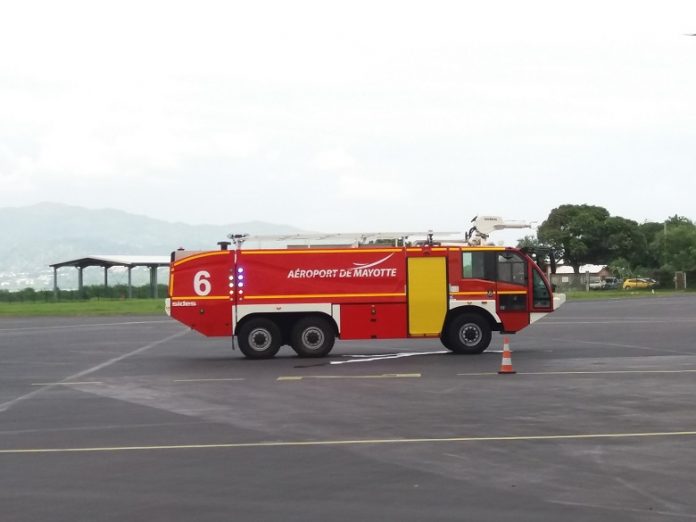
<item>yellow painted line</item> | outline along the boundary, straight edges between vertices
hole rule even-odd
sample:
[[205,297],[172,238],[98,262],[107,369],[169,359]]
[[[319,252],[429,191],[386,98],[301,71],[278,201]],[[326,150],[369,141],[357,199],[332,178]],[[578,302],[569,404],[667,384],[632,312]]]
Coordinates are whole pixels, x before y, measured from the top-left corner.
[[525,291],[497,291],[498,295],[525,295],[528,293],[525,289]]
[[31,386],[56,386],[60,385],[64,386],[77,385],[103,384],[103,382],[92,381],[84,382],[61,382],[39,383],[32,383]]
[[[517,375],[582,375],[605,374],[634,374],[657,373],[696,373],[696,369],[684,369],[682,370],[617,370],[595,371],[560,371],[538,372],[517,372]],[[479,373],[458,373],[457,376],[473,376],[498,375],[498,372],[483,372]]]
[[229,381],[244,381],[246,378],[213,378],[209,379],[179,379],[172,381],[175,382],[183,383],[196,382],[206,382]]
[[688,369],[684,370],[618,370],[596,371],[570,371],[548,372],[525,372],[520,374],[527,375],[572,375],[595,374],[629,374],[652,373],[696,373],[696,369]]
[[299,381],[305,379],[323,379],[327,380],[336,379],[387,379],[410,378],[421,378],[421,373],[414,373],[412,374],[392,374],[370,375],[322,375],[300,376],[282,376],[277,378],[277,381]]
[[302,441],[267,441],[240,443],[173,445],[125,446],[68,448],[30,448],[0,449],[0,454],[78,453],[168,450],[217,449],[248,448],[263,448],[341,446],[360,445],[413,444],[477,442],[513,442],[579,440],[598,439],[643,438],[674,437],[691,437],[696,436],[696,431],[671,431],[664,432],[605,433],[513,436],[480,436],[437,438],[413,438],[334,440]]
[[305,254],[335,254],[348,253],[359,254],[401,252],[400,248],[381,249],[363,248],[339,249],[326,249],[303,248],[299,249],[275,250],[242,250],[242,257],[248,255],[282,255]]
[[224,296],[181,296],[171,297],[171,301],[192,300],[230,300],[229,294]]
[[216,251],[214,252],[210,252],[194,255],[187,257],[175,262],[172,266],[176,267],[187,262],[207,257],[223,255],[230,255],[232,251]]
[[361,297],[405,297],[406,293],[357,293],[355,294],[294,294],[272,295],[244,295],[244,300],[284,299],[319,298],[338,298]]
[[[489,296],[488,292],[484,291],[482,292],[454,292],[450,293],[450,295],[455,296],[469,296],[478,295]],[[492,297],[496,294],[494,293],[490,296]]]

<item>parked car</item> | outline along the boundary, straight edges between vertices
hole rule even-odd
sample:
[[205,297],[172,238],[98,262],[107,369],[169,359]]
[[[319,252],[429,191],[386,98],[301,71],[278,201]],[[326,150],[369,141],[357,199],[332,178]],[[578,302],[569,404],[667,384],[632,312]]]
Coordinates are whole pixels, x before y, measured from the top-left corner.
[[613,277],[606,277],[605,279],[590,281],[589,286],[590,290],[605,290],[616,289],[620,287],[620,279]]
[[623,290],[630,289],[648,289],[656,287],[658,282],[653,279],[649,278],[629,278],[624,281],[623,286]]
[[607,277],[604,281],[604,289],[616,289],[620,287],[621,285],[621,281],[619,278],[613,277]]

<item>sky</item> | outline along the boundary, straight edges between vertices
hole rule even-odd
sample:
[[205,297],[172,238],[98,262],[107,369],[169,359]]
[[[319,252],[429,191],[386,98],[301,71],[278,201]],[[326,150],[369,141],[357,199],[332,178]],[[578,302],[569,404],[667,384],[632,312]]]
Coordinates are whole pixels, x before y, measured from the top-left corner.
[[696,220],[696,35],[695,1],[436,1],[198,1],[42,2],[4,2],[0,19],[0,208],[50,201],[93,208],[115,208],[168,221],[219,224],[258,220],[320,231],[465,230],[475,214],[498,215],[508,219],[542,222],[553,208],[566,203],[601,205],[614,214],[639,221],[661,221],[676,213]]

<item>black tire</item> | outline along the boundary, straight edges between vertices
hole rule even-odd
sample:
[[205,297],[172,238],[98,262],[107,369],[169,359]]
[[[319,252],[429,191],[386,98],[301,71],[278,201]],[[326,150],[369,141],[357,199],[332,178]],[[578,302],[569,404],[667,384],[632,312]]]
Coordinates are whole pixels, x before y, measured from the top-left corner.
[[298,356],[311,358],[324,357],[332,350],[335,342],[335,334],[334,329],[328,320],[320,316],[308,316],[298,320],[293,327],[291,333],[291,346]]
[[489,346],[492,334],[490,325],[486,319],[477,314],[462,314],[451,320],[447,326],[443,339],[443,343],[446,348],[457,354],[480,354]]
[[238,332],[237,332],[239,348],[246,357],[252,359],[264,359],[271,358],[276,355],[281,345],[281,331],[277,324],[273,321],[266,318],[253,318],[243,323]]

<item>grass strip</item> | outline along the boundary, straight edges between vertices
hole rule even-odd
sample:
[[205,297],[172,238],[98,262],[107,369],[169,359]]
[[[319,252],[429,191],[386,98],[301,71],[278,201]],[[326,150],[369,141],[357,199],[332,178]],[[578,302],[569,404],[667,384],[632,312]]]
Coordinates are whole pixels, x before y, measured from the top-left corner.
[[54,302],[14,302],[10,303],[0,302],[0,317],[62,316],[101,316],[124,315],[164,315],[164,299],[91,299],[89,300]]
[[573,290],[565,292],[568,300],[601,300],[620,299],[643,298],[671,297],[689,295],[694,295],[694,291],[679,291],[664,289],[655,289],[654,292],[650,289],[628,290],[617,289],[613,290],[592,290],[588,291],[580,290]]

